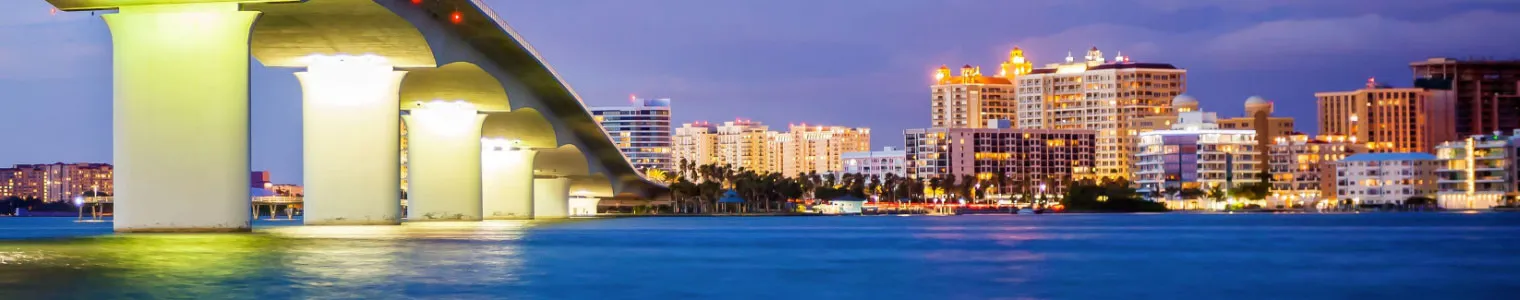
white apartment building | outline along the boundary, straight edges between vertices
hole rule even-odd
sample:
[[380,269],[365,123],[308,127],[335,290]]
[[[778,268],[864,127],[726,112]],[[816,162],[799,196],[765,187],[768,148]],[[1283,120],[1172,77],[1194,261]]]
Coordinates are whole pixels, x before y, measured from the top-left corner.
[[1210,199],[1182,199],[1180,191],[1188,189],[1208,190],[1215,187],[1225,190],[1246,184],[1260,182],[1260,173],[1263,168],[1260,164],[1261,149],[1257,149],[1256,130],[1218,129],[1217,114],[1210,112],[1189,112],[1180,114],[1178,120],[1170,130],[1158,130],[1140,133],[1135,171],[1135,182],[1140,185],[1139,192],[1158,196],[1170,209],[1203,209],[1215,206]]
[[[1437,173],[1438,192],[1436,198],[1437,204],[1443,208],[1460,210],[1487,209],[1503,204],[1516,187],[1514,173],[1516,160],[1517,142],[1520,136],[1504,136],[1501,131],[1491,135],[1474,135],[1462,140],[1445,142],[1436,146],[1436,156],[1439,161]],[[1520,130],[1516,130],[1515,134],[1520,134]]]
[[1186,71],[1169,64],[1130,62],[1129,58],[1118,54],[1112,62],[1105,60],[1102,52],[1095,47],[1088,52],[1083,61],[1077,61],[1068,54],[1065,63],[1051,64],[1014,79],[1017,103],[1016,124],[1019,128],[1093,130],[1098,132],[1094,176],[1114,178],[1133,176],[1131,170],[1139,128],[1132,128],[1132,124],[1143,119],[1176,114],[1170,107],[1173,98],[1186,92]]
[[906,167],[907,163],[905,150],[892,147],[885,147],[880,151],[848,152],[841,154],[844,168],[843,173],[850,174],[861,174],[870,177],[886,178],[888,173],[901,177],[907,177]]
[[1399,153],[1367,153],[1352,155],[1336,163],[1337,189],[1336,196],[1341,203],[1354,206],[1361,205],[1400,205],[1409,198],[1417,196],[1428,197],[1435,195],[1437,188],[1437,171],[1440,164],[1435,155],[1415,152],[1403,152]]

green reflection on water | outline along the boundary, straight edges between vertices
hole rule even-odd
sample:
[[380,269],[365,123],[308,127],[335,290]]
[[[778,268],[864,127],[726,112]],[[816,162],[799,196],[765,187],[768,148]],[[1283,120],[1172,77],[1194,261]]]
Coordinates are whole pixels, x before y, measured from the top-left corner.
[[430,249],[446,244],[451,250],[477,248],[492,261],[466,263],[482,264],[500,271],[494,274],[510,279],[519,265],[517,242],[529,228],[558,222],[528,221],[487,221],[483,222],[463,222],[411,223],[400,226],[297,226],[262,228],[250,234],[118,234],[93,237],[11,242],[0,242],[0,291],[1,299],[118,298],[166,299],[171,298],[223,299],[270,296],[302,298],[325,297],[352,298],[395,297],[404,291],[396,279],[418,277],[406,266],[429,265],[452,257],[430,253]]

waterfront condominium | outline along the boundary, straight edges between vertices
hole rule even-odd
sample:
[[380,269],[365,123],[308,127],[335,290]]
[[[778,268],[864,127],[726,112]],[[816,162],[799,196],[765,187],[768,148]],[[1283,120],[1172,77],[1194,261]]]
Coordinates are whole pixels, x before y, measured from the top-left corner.
[[[768,126],[756,121],[739,119],[734,121],[727,121],[716,127],[717,136],[716,141],[716,156],[713,162],[723,165],[729,165],[735,168],[741,168],[762,173],[783,171],[778,167],[782,152],[771,150],[771,144],[775,138],[776,133],[770,131]],[[791,173],[782,173],[786,175],[795,175]]]
[[680,127],[675,129],[672,139],[672,161],[677,164],[685,163],[697,166],[712,164],[718,156],[717,147],[717,132],[713,124],[703,121],[692,123],[685,123]]
[[111,164],[95,163],[54,163],[52,164],[27,164],[15,165],[10,168],[0,168],[0,198],[17,197],[39,199],[46,202],[72,201],[76,197],[95,192],[105,195],[113,193],[113,168]]
[[909,129],[905,131],[907,177],[922,180],[952,176],[958,180],[968,175],[997,186],[1001,195],[1042,195],[1051,196],[1065,193],[1067,186],[1079,175],[1089,173],[1095,161],[1095,132],[1090,130],[1022,129],[994,125],[987,128],[941,128]]
[[717,125],[701,122],[683,124],[674,133],[674,160],[687,162],[697,165],[711,164],[764,173],[780,173],[786,176],[794,176],[799,173],[837,173],[844,169],[841,159],[842,153],[868,151],[870,144],[870,133],[868,128],[853,128],[834,126],[791,125],[788,132],[776,132],[760,122],[740,119]]
[[870,150],[870,130],[866,128],[852,128],[840,126],[811,126],[802,124],[789,126],[789,132],[777,135],[771,142],[778,143],[781,153],[779,172],[787,176],[815,172],[820,174],[841,172],[844,168],[840,158],[843,153],[865,151]]
[[669,171],[673,170],[671,156],[671,130],[670,99],[644,99],[632,98],[633,106],[593,107],[591,111],[595,119],[608,134],[611,140],[630,162],[636,170],[659,169]]
[[889,173],[898,176],[906,176],[906,150],[892,147],[886,147],[879,151],[846,152],[841,155],[844,168],[842,172],[848,174],[861,174],[867,177],[885,178]]
[[1490,133],[1496,131],[1509,131],[1520,127],[1520,89],[1520,60],[1459,60],[1448,58],[1431,58],[1427,60],[1409,63],[1418,87],[1452,91],[1455,112],[1454,129],[1456,137]]
[[1261,181],[1260,174],[1263,169],[1258,156],[1263,155],[1256,139],[1256,130],[1222,129],[1218,127],[1216,114],[1211,112],[1187,112],[1180,114],[1178,120],[1171,129],[1150,131],[1139,134],[1135,179],[1141,193],[1163,201],[1171,209],[1203,209],[1217,206],[1211,201],[1187,196],[1181,191],[1188,190],[1207,191],[1214,188],[1225,190]]
[[1372,153],[1399,152],[1432,152],[1436,144],[1455,139],[1452,91],[1421,88],[1393,88],[1370,79],[1362,90],[1317,93],[1319,116],[1319,132],[1323,134],[1347,136],[1350,141],[1364,144]]
[[1296,208],[1319,204],[1319,209],[1335,204],[1321,201],[1335,198],[1335,162],[1348,156],[1366,152],[1363,144],[1350,142],[1347,137],[1328,135],[1312,136],[1300,133],[1294,133],[1289,135],[1276,137],[1269,148],[1269,172],[1272,176],[1270,194],[1267,200],[1267,208]]
[[1390,153],[1367,153],[1352,155],[1336,163],[1337,189],[1336,196],[1341,204],[1353,206],[1366,205],[1398,205],[1412,197],[1430,197],[1436,193],[1436,173],[1439,163],[1433,154],[1412,152],[1392,152]]
[[1031,71],[1031,64],[1025,58],[1021,49],[1015,48],[1010,52],[1008,60],[1003,63],[996,76],[983,75],[980,68],[966,65],[961,68],[958,74],[952,74],[950,67],[942,66],[936,71],[934,84],[930,86],[931,98],[931,123],[933,128],[982,128],[989,120],[1014,119],[1016,103],[1014,96],[1015,85],[1012,80]]
[[1081,62],[1068,55],[1064,63],[1050,64],[1015,79],[1017,104],[1016,123],[1017,128],[1044,129],[1079,129],[1096,131],[1096,165],[1092,176],[1111,178],[1127,178],[1131,176],[1132,158],[1136,142],[1135,137],[1141,130],[1132,126],[1136,121],[1153,120],[1155,116],[1172,116],[1177,112],[1170,108],[1173,98],[1186,92],[1186,71],[1169,64],[1131,62],[1129,58],[1118,54],[1112,62],[1105,60],[1102,52],[1093,47]]
[[1444,142],[1436,147],[1436,156],[1439,162],[1436,199],[1439,206],[1448,209],[1485,209],[1504,204],[1507,197],[1516,191],[1516,159],[1520,157],[1515,154],[1520,143],[1520,130],[1516,130],[1509,136],[1500,134],[1474,135],[1461,140]]

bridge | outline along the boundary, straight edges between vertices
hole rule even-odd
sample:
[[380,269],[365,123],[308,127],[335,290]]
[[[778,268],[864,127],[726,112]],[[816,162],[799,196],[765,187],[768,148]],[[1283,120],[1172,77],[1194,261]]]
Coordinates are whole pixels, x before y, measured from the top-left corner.
[[[117,10],[103,16],[112,36],[114,89],[113,107],[114,229],[118,232],[238,232],[251,230],[249,198],[249,57],[266,67],[289,69],[300,82],[302,93],[305,225],[395,225],[401,222],[568,218],[570,195],[603,198],[654,198],[667,188],[640,175],[610,141],[580,99],[519,35],[479,0],[45,0],[61,11]],[[406,127],[409,205],[404,217],[399,204],[401,127]]]

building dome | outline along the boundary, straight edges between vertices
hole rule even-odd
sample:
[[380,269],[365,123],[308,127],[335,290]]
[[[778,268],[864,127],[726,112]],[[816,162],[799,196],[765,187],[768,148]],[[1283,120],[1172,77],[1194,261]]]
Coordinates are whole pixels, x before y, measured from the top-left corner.
[[1198,105],[1198,101],[1195,97],[1185,94],[1181,94],[1173,98],[1171,105],[1175,107],[1181,107],[1186,106],[1191,107],[1195,107]]
[[1273,110],[1273,106],[1271,102],[1259,96],[1250,96],[1245,103],[1245,109],[1249,115],[1254,115],[1258,111],[1264,111],[1270,114]]

